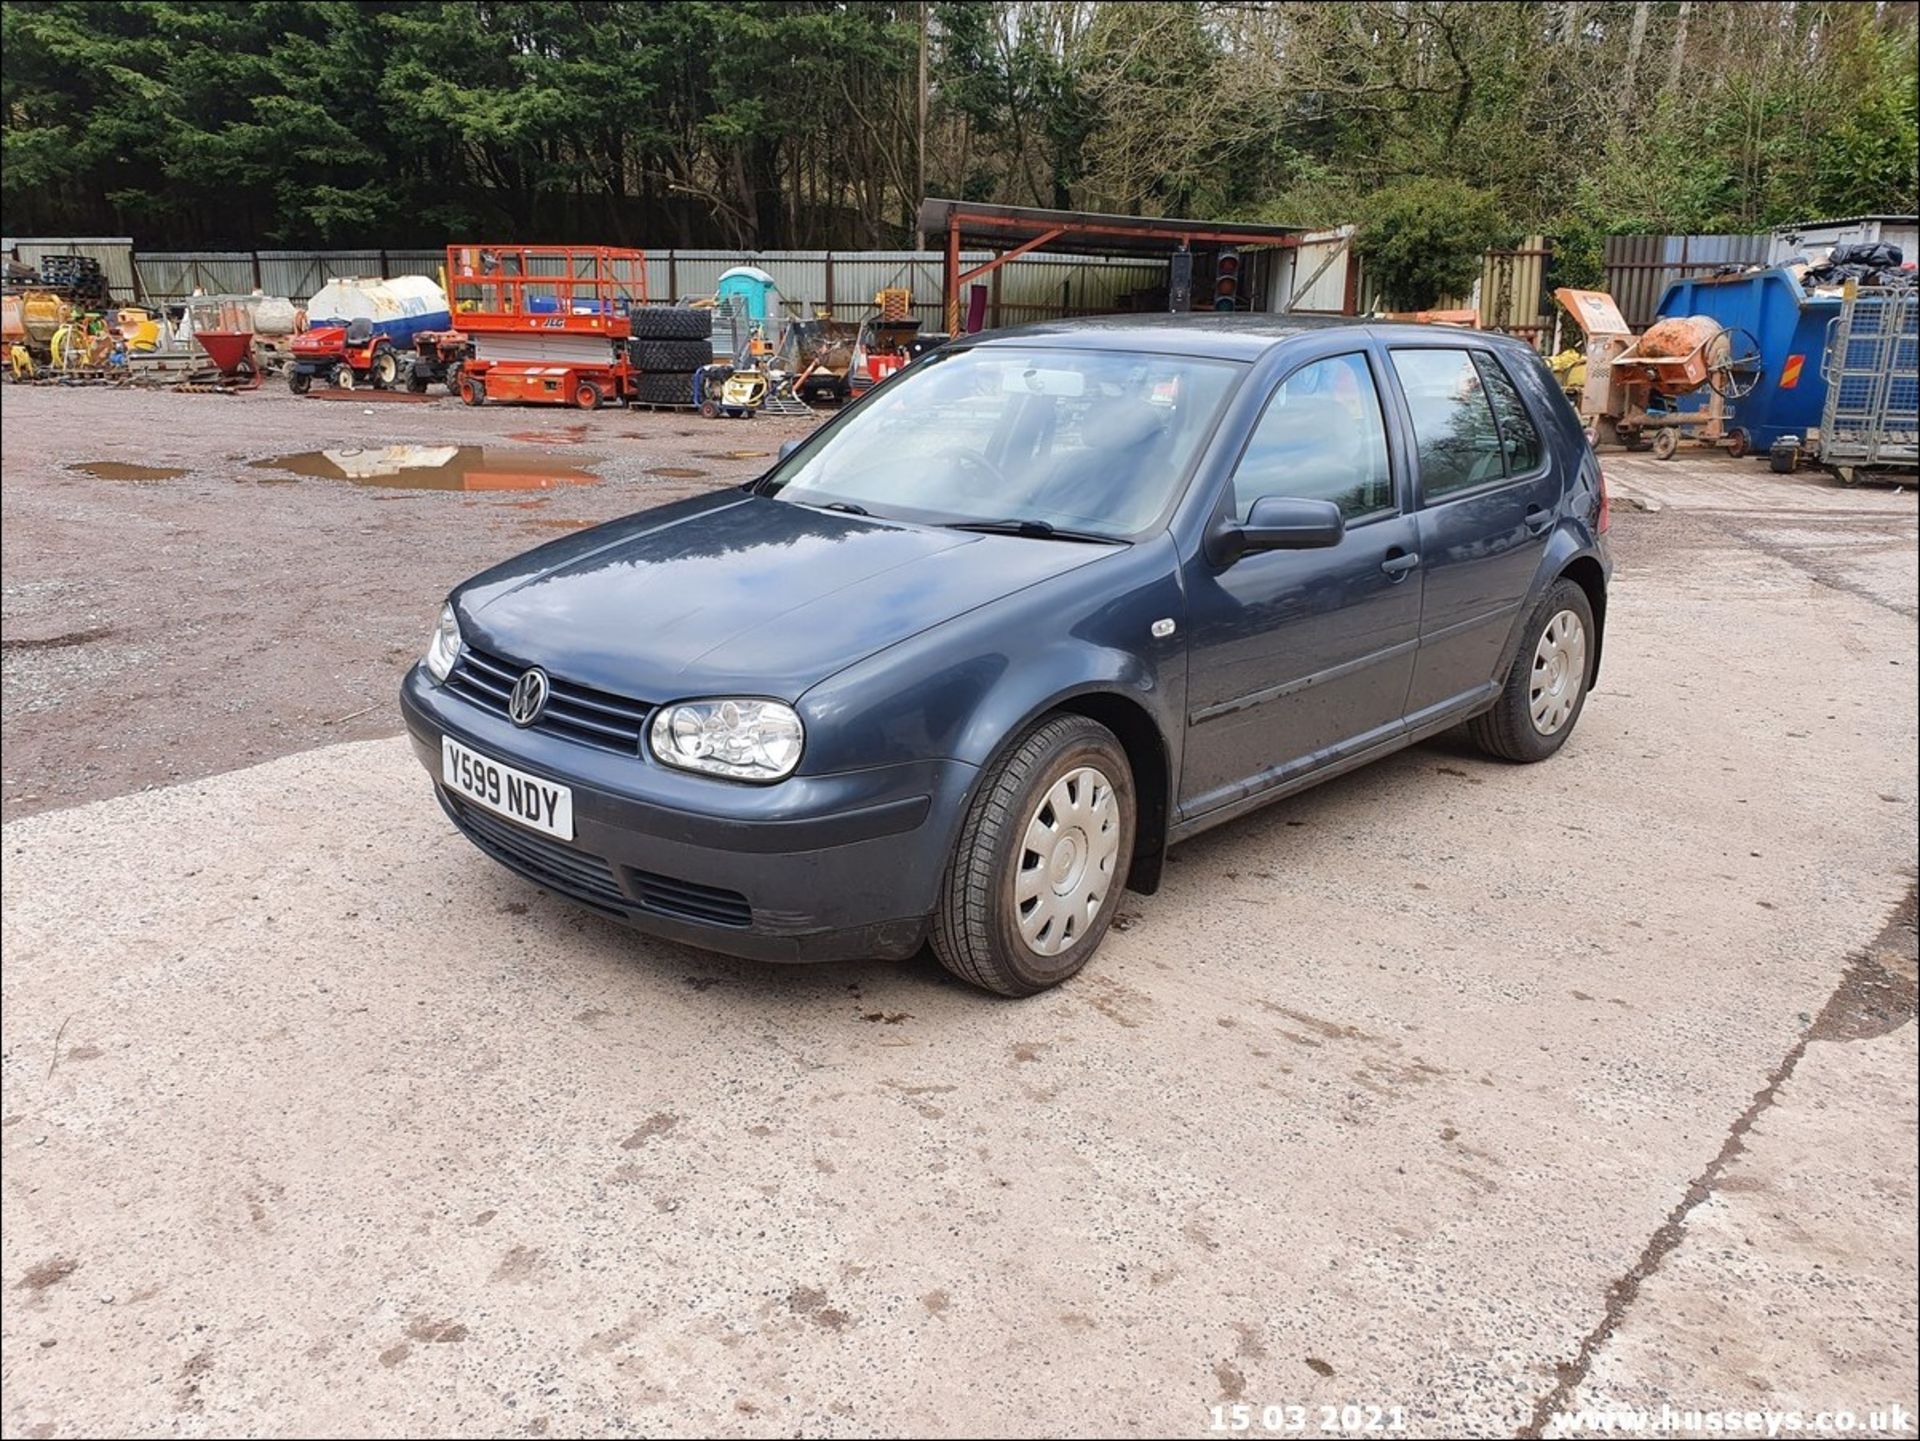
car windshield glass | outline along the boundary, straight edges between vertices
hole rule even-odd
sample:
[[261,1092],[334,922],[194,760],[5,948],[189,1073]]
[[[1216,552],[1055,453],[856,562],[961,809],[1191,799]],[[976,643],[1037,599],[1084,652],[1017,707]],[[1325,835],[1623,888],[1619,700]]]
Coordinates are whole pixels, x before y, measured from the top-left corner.
[[1145,530],[1166,510],[1243,367],[1238,363],[1142,353],[988,346],[929,356],[885,383],[844,420],[809,442],[770,473],[760,491],[788,501],[924,523],[1039,522],[1017,533],[1043,536],[1045,527],[1119,539]]

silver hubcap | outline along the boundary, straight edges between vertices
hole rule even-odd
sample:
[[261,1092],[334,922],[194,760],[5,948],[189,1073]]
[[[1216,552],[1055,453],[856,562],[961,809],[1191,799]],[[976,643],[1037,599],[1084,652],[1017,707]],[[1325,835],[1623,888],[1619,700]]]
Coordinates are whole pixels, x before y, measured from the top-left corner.
[[1572,610],[1561,610],[1550,619],[1536,647],[1530,682],[1529,707],[1533,726],[1542,735],[1556,734],[1570,719],[1584,684],[1586,665],[1586,637],[1583,623]]
[[1114,875],[1120,845],[1120,813],[1111,781],[1096,768],[1081,766],[1060,777],[1044,794],[1026,827],[1013,881],[1016,917],[1020,933],[1029,950],[1041,956],[1056,956],[1088,931],[1105,903]]

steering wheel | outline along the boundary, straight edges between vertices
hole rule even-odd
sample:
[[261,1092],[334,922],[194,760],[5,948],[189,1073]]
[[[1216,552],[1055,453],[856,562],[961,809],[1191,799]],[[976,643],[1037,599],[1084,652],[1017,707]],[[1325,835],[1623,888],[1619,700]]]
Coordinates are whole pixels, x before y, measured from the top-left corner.
[[[979,452],[956,446],[934,452],[934,457],[954,462],[960,472],[985,477],[992,487],[1002,493],[1009,493],[1012,489],[1011,482],[1001,469]],[[980,487],[974,487],[974,494],[983,493]]]

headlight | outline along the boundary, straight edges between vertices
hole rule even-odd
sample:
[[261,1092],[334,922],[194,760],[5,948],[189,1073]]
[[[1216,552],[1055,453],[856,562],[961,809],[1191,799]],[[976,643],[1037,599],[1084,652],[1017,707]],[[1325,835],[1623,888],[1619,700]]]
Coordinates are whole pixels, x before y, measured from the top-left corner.
[[450,602],[444,604],[435,630],[430,640],[425,657],[425,663],[430,673],[437,682],[445,682],[456,663],[461,643],[461,636],[454,608]]
[[797,765],[803,749],[804,733],[800,718],[789,706],[772,700],[729,698],[678,703],[662,707],[649,729],[652,753],[662,762],[680,768],[744,780],[773,781],[789,775]]

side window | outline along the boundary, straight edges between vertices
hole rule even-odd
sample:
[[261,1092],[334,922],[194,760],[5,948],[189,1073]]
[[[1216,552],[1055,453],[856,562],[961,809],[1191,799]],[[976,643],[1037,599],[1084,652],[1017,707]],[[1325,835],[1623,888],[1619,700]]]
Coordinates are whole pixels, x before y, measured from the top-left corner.
[[1423,499],[1429,501],[1503,477],[1506,473],[1500,441],[1485,389],[1469,352],[1463,349],[1424,348],[1392,350],[1393,364],[1411,413],[1416,442]]
[[1350,354],[1313,362],[1294,372],[1271,397],[1233,475],[1233,500],[1238,519],[1245,520],[1254,501],[1264,496],[1332,500],[1349,520],[1393,507],[1394,499],[1382,411],[1377,390],[1364,355]]
[[1476,352],[1474,358],[1497,421],[1509,476],[1523,475],[1537,468],[1542,459],[1542,447],[1539,435],[1511,379],[1495,356],[1485,352]]

